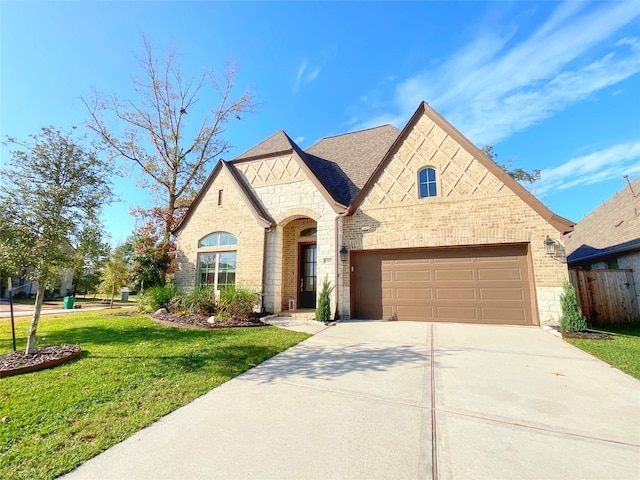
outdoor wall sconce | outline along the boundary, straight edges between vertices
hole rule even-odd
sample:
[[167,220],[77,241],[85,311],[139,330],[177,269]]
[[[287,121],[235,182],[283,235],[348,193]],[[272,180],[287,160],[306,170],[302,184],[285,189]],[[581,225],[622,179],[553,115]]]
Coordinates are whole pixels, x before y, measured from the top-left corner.
[[556,251],[556,242],[547,235],[546,239],[543,241],[544,245],[545,251],[547,255],[555,255]]
[[343,245],[339,252],[341,261],[344,263],[345,262],[348,260],[349,254],[347,249],[346,246]]

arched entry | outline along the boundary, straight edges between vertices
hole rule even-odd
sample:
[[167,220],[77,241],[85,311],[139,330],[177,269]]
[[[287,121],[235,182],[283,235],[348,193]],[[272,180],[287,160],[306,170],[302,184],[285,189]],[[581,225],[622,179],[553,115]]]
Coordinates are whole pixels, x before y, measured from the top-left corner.
[[283,261],[282,292],[282,310],[288,310],[290,306],[290,300],[293,300],[293,309],[315,309],[316,305],[317,285],[317,222],[311,218],[304,217],[293,219],[284,225],[283,230],[282,257]]

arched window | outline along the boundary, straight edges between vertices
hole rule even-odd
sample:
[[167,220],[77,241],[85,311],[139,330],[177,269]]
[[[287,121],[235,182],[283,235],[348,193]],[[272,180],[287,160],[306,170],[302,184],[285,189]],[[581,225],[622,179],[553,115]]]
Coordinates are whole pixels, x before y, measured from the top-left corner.
[[214,247],[230,245],[237,245],[237,241],[236,237],[228,233],[224,232],[215,232],[201,239],[198,244],[198,248],[205,247]]
[[436,170],[432,167],[425,167],[418,172],[419,198],[432,197],[438,196],[437,195]]
[[235,285],[236,261],[237,254],[233,246],[237,245],[237,241],[236,237],[226,232],[216,232],[202,238],[198,243],[198,248],[207,247],[222,247],[213,252],[207,251],[198,253],[198,285],[210,285],[216,290],[221,290],[227,287]]
[[311,227],[305,229],[300,232],[300,237],[313,237],[317,236],[317,228],[315,227]]

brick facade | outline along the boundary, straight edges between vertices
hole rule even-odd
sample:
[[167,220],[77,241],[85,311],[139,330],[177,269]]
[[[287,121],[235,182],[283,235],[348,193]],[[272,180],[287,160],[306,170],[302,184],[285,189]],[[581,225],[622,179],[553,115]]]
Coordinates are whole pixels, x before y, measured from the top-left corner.
[[[541,324],[556,323],[559,317],[559,294],[567,274],[566,264],[545,254],[543,242],[547,235],[560,243],[560,235],[535,211],[468,152],[463,149],[436,124],[426,116],[422,116],[383,171],[354,215],[344,219],[343,243],[351,250],[384,249],[475,245],[509,243],[525,243],[529,245],[530,257]],[[427,166],[434,167],[437,173],[438,196],[419,199],[417,176],[419,169]],[[349,286],[349,266],[342,269],[341,308],[343,316],[350,312]]]

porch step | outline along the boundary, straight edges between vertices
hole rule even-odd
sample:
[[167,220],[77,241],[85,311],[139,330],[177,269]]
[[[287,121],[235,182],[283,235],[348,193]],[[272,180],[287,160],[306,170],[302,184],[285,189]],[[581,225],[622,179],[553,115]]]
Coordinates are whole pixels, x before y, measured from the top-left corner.
[[284,311],[277,314],[278,317],[291,317],[300,319],[315,320],[315,311],[311,310],[299,310],[297,311]]

